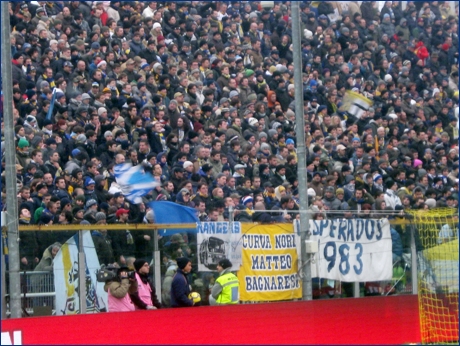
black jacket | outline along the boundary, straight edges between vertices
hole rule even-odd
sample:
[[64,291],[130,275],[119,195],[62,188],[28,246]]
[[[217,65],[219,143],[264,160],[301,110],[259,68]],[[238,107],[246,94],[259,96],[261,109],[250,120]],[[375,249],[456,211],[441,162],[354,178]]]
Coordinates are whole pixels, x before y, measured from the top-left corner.
[[189,307],[193,306],[193,301],[187,297],[191,292],[190,285],[187,279],[182,270],[178,270],[174,276],[171,287],[171,307]]
[[151,150],[153,152],[157,154],[163,152],[163,147],[159,134],[153,131],[151,127],[150,126],[147,130],[148,137]]
[[100,265],[104,264],[107,265],[112,264],[116,261],[114,255],[111,238],[107,235],[104,235],[98,231],[93,231],[91,233],[95,248],[98,258]]
[[255,212],[252,216],[252,218],[253,222],[266,223],[272,223],[276,222],[276,219],[268,213],[264,212]]

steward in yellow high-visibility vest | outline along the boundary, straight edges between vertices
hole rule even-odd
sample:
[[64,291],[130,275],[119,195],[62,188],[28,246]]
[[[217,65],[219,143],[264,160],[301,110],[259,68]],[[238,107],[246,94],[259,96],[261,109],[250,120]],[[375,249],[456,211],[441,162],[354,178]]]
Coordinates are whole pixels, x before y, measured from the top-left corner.
[[[218,262],[217,269],[218,273],[220,274],[211,290],[211,297],[214,299],[210,299],[211,305],[217,305],[238,304],[239,300],[239,282],[237,277],[232,273],[230,271],[232,264],[228,259],[223,259]],[[215,303],[212,301],[215,300]]]

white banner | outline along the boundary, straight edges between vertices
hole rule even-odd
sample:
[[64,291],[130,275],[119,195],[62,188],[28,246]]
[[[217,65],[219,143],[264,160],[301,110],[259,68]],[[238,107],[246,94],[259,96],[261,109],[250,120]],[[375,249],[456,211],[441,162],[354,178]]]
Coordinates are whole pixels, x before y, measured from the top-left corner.
[[[65,243],[57,254],[54,260],[54,277],[56,297],[56,315],[71,315],[80,313],[79,291],[78,252],[78,232]],[[107,292],[103,290],[104,283],[97,282],[96,277],[96,273],[100,267],[99,262],[91,235],[89,231],[83,231],[83,243],[86,262],[85,266],[86,270],[86,305],[87,313],[93,313],[103,311],[107,311]]]
[[198,271],[215,271],[217,264],[221,259],[226,258],[232,262],[232,270],[238,270],[242,262],[242,239],[241,222],[233,222],[232,230],[229,229],[229,222],[202,222],[198,224],[197,231],[197,247]]
[[[318,253],[314,254],[312,260],[312,277],[316,277],[347,282],[358,282],[392,280],[392,245],[390,229],[390,225],[387,219],[376,220],[372,219],[330,219],[332,220],[309,221],[311,235],[310,239],[318,242]],[[294,228],[298,223],[294,221]]]

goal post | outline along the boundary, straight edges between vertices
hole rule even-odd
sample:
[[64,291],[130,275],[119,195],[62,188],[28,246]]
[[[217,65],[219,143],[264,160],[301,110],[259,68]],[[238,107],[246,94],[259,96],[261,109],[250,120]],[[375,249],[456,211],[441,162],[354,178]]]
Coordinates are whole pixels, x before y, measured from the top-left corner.
[[421,250],[417,252],[418,276],[418,294],[420,321],[422,343],[459,344],[459,312],[458,308],[459,292],[459,266],[458,213],[456,209],[443,209],[416,211],[412,212],[414,225],[421,244]]

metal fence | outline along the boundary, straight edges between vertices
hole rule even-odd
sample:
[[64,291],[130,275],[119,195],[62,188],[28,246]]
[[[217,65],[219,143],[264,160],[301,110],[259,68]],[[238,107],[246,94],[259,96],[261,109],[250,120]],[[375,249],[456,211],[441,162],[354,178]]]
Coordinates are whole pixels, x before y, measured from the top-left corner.
[[[52,271],[24,271],[20,273],[21,277],[21,304],[23,315],[24,317],[38,315],[49,314],[53,314],[55,309],[55,296],[54,275]],[[7,314],[9,314],[9,284],[6,285],[7,293],[6,297],[7,299]],[[8,272],[6,272],[6,276],[8,279]]]
[[[417,279],[417,251],[415,237],[418,233],[417,228],[422,227],[411,220],[391,220],[391,225],[402,227],[406,240],[404,246],[402,258],[394,264],[392,279],[387,281],[351,283],[320,279],[313,279],[313,299],[319,299],[374,296],[379,295],[393,295],[418,294]],[[54,281],[53,272],[44,271],[40,272],[30,271],[32,272],[21,272],[21,304],[24,316],[35,316],[53,313],[56,307]],[[215,279],[215,273],[197,272],[192,284],[195,291],[201,293],[204,305],[209,294],[212,279]],[[164,289],[165,274],[169,264],[159,257],[158,262],[161,274],[153,277],[159,282],[155,282],[158,297],[168,296],[169,292]],[[150,230],[160,227],[156,225],[139,224],[141,225],[129,225],[133,231]],[[125,229],[126,225],[103,226],[111,230]],[[158,250],[163,251],[166,244],[166,236]],[[8,291],[9,273],[6,271],[6,283],[5,287]],[[88,228],[97,228],[101,225],[88,225]],[[83,224],[75,227],[84,228]],[[194,227],[193,223],[187,226]],[[161,228],[169,228],[161,225]],[[9,310],[9,304],[6,309]]]

